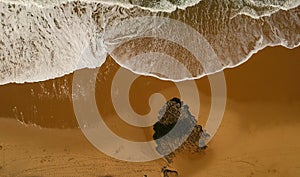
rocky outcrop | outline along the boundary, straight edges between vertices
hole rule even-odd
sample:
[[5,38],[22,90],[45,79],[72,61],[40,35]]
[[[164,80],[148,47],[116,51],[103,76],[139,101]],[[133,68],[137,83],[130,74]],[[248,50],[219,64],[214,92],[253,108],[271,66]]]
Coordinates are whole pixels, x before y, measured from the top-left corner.
[[206,149],[206,145],[199,147],[200,139],[202,135],[207,135],[203,130],[201,125],[197,125],[197,122],[195,118],[190,112],[188,106],[184,104],[181,100],[177,98],[173,98],[165,103],[165,104],[161,109],[159,113],[158,120],[159,121],[154,124],[153,128],[155,132],[153,135],[153,139],[156,141],[157,145],[156,149],[160,153],[165,156],[166,159],[170,164],[177,153],[184,152],[194,153],[198,152],[202,149]]

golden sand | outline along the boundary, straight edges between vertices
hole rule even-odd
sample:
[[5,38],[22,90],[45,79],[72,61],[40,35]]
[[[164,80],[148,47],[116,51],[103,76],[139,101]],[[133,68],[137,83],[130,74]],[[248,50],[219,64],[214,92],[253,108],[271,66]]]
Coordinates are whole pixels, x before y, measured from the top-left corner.
[[[225,69],[228,99],[225,114],[221,125],[206,151],[196,155],[184,154],[178,155],[170,167],[177,170],[180,176],[186,177],[213,176],[229,176],[238,177],[245,176],[249,177],[262,176],[295,177],[300,176],[300,144],[298,136],[300,132],[300,84],[299,80],[300,56],[300,48],[291,50],[280,47],[266,49],[256,54],[246,63],[233,69]],[[72,74],[55,80],[29,84],[10,84],[0,87],[1,106],[0,116],[9,118],[0,118],[0,176],[107,176],[134,177],[146,175],[156,177],[161,175],[161,169],[166,163],[163,159],[142,163],[133,163],[116,160],[100,152],[89,143],[78,128],[70,100],[70,95],[55,93],[53,87],[63,83],[69,88],[72,80]],[[125,123],[116,115],[111,103],[110,92],[112,78],[119,66],[110,59],[100,69],[96,90],[97,105],[107,125],[118,135],[133,141],[145,141],[150,140],[153,132],[151,127],[145,128],[134,127]],[[166,99],[179,96],[178,90],[172,82],[163,81],[150,77],[141,76],[133,84],[130,91],[131,106],[138,114],[146,114],[149,110],[148,100],[150,95],[157,92],[162,93]],[[210,108],[210,89],[208,79],[205,77],[196,81],[200,93],[201,103],[201,112],[198,123],[205,124]],[[37,127],[30,125],[22,125],[20,121],[38,125]],[[38,112],[33,114],[33,105],[37,106]],[[48,96],[44,91],[49,91]]]

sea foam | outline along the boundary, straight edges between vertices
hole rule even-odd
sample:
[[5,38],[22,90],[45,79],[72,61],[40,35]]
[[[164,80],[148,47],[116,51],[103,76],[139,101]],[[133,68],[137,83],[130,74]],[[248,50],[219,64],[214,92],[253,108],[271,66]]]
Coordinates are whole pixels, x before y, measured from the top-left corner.
[[[204,40],[199,42],[203,53],[213,51],[215,56],[208,55],[200,60],[214,60],[210,65],[196,65],[187,57],[182,57],[179,62],[186,67],[197,70],[196,74],[188,74],[174,75],[179,72],[172,67],[166,68],[160,67],[167,62],[162,58],[157,58],[154,65],[145,60],[132,60],[132,62],[122,62],[120,58],[113,58],[122,66],[140,74],[151,75],[164,79],[176,81],[198,78],[230,67],[234,67],[246,61],[251,55],[267,46],[281,45],[290,48],[298,47],[300,41],[300,12],[299,1],[291,0],[281,1],[259,0],[239,1],[212,0],[192,1],[159,0],[153,1],[119,1],[114,0],[108,1],[104,0],[100,1],[58,1],[0,0],[0,84],[13,83],[36,82],[62,76],[83,68],[93,68],[101,66],[110,52],[106,37],[114,32],[113,27],[127,20],[148,16],[174,19],[192,28],[200,34]],[[137,27],[129,30],[120,28],[122,37],[128,39],[141,36],[146,32]],[[155,30],[161,25],[149,25],[149,21],[139,20],[138,26],[143,27],[148,26],[146,31]],[[178,34],[178,38],[188,39],[189,35]],[[162,42],[152,45],[156,47],[166,45]],[[170,31],[180,30],[175,26]],[[139,53],[132,49],[129,53]],[[121,37],[116,35],[116,41]],[[170,56],[175,56],[171,51]]]

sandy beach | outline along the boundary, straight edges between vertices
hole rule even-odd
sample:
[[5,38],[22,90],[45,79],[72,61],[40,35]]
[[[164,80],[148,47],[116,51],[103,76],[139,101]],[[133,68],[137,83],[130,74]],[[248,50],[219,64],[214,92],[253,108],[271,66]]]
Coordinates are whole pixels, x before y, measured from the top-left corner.
[[[217,133],[209,144],[206,150],[198,154],[178,154],[169,167],[178,171],[179,176],[186,177],[225,177],[229,176],[236,177],[295,177],[300,176],[300,144],[298,136],[300,132],[300,85],[299,81],[300,53],[300,47],[292,50],[280,47],[267,48],[252,56],[250,60],[238,67],[225,70],[228,97],[224,117]],[[126,162],[114,159],[97,150],[84,136],[79,128],[72,108],[70,87],[72,82],[72,74],[59,78],[44,82],[25,84],[8,84],[0,87],[1,106],[0,113],[0,153],[0,176],[78,176],[119,177],[157,177],[162,175],[160,170],[168,163],[163,159],[141,163]],[[112,105],[110,92],[113,75],[120,67],[110,59],[100,68],[96,88],[96,97],[99,110],[103,116],[106,124],[118,135],[127,139],[135,141],[149,141],[152,137],[152,127],[138,128],[125,123],[117,116]],[[167,81],[162,81],[152,77],[140,76],[130,88],[130,104],[138,114],[146,114],[149,110],[148,99],[152,93],[162,93],[167,100],[180,95],[174,83]],[[201,101],[200,115],[197,122],[202,125],[206,122],[209,113],[211,96],[208,78],[204,77],[196,81]]]

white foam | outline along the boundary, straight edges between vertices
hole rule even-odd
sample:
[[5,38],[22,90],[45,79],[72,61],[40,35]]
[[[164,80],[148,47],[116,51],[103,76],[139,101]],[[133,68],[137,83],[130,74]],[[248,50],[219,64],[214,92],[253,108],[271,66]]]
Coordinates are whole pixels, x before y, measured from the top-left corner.
[[[150,14],[155,16],[157,14],[137,8],[133,8],[129,10],[116,6],[104,5],[97,3],[71,3],[55,5],[58,1],[47,1],[51,6],[37,6],[38,1],[0,0],[0,84],[13,83],[36,82],[50,79],[71,73],[78,69],[98,67],[102,65],[109,51],[104,41],[105,37],[109,34],[107,30],[109,26],[135,17]],[[235,67],[248,60],[252,54],[268,46],[281,45],[290,48],[298,47],[300,41],[299,26],[299,7],[285,11],[278,10],[268,17],[261,17],[256,19],[239,16],[227,19],[227,11],[214,12],[222,14],[223,19],[210,19],[210,11],[206,9],[197,9],[199,4],[186,10],[184,15],[196,19],[193,23],[196,31],[201,31],[217,55],[214,59],[215,64],[205,63],[203,72],[199,72],[195,77],[182,73],[172,76],[172,68],[166,68],[160,73],[156,74],[150,73],[151,68],[145,66],[148,61],[137,61],[137,63],[123,63],[117,60],[120,65],[139,74],[154,76],[164,80],[178,81],[199,78],[227,68]],[[134,36],[142,35],[141,28],[127,30],[123,37],[130,39]],[[274,7],[279,5],[282,9],[296,6],[299,1],[287,1],[283,6],[273,3]],[[164,63],[163,59],[156,59],[155,67]],[[165,78],[159,74],[170,73]],[[138,27],[147,22],[140,21]],[[209,3],[209,0],[204,0],[200,3]],[[195,9],[202,13],[193,13]],[[188,33],[183,36],[179,37],[187,38]],[[158,26],[153,25],[153,31]],[[114,4],[111,0],[106,2]],[[225,25],[221,23],[228,20]],[[212,31],[217,28],[217,32]],[[202,62],[206,62],[204,57]],[[219,25],[223,25],[220,29]]]
[[139,7],[142,9],[147,10],[154,12],[160,12],[158,11],[166,12],[170,12],[174,11],[178,8],[180,9],[184,9],[190,6],[192,6],[200,2],[202,0],[186,0],[182,2],[179,4],[173,4],[166,0],[162,0],[152,6],[147,6],[143,5],[142,1],[138,0],[86,0],[0,0],[0,2],[11,4],[21,5],[28,6],[36,6],[40,8],[47,8],[71,2],[75,2],[94,3],[101,3],[102,5],[115,6],[119,6],[124,8],[128,8]]
[[246,7],[245,4],[239,5],[241,6],[239,10],[235,13],[233,14],[231,18],[233,18],[239,15],[246,15],[252,17],[250,18],[258,19],[262,17],[268,17],[277,12],[280,10],[284,10],[286,11],[290,9],[294,8],[300,5],[300,1],[298,0],[287,0],[283,1],[269,0],[247,0],[249,1],[245,1],[247,5]]
[[[203,0],[181,0],[179,3],[175,4],[167,0],[161,0],[156,3],[150,6],[145,5],[142,0],[81,0],[0,0],[0,4],[2,1],[3,3],[20,5],[29,6],[36,6],[42,8],[47,8],[60,5],[61,4],[76,2],[93,3],[100,3],[104,5],[113,6],[119,6],[124,8],[128,8],[139,7],[145,10],[148,10],[154,12],[172,12],[178,9],[184,9],[196,5]],[[236,6],[240,6],[238,12],[234,13],[233,17],[237,15],[247,15],[253,18],[259,18],[265,16],[269,16],[279,10],[288,10],[296,7],[300,4],[300,0],[248,0],[244,1],[240,0],[236,0],[233,4]],[[150,2],[152,0],[146,0]]]

